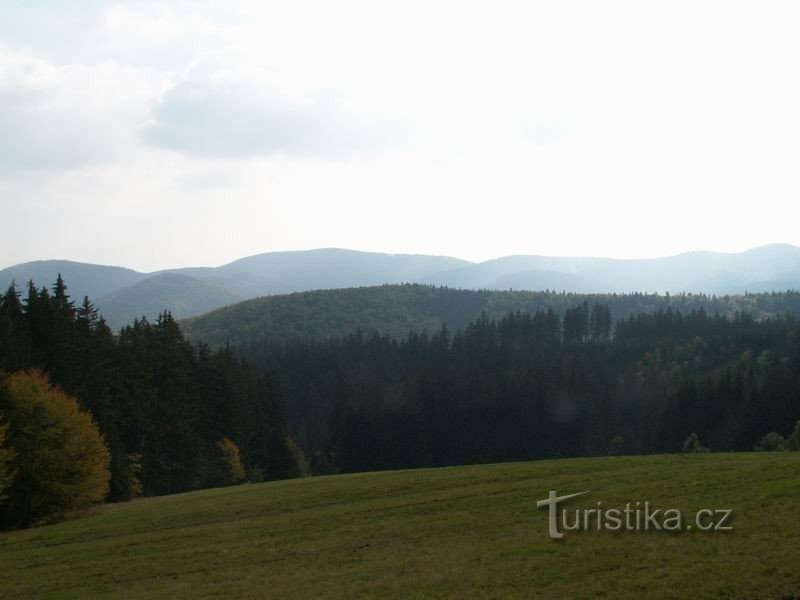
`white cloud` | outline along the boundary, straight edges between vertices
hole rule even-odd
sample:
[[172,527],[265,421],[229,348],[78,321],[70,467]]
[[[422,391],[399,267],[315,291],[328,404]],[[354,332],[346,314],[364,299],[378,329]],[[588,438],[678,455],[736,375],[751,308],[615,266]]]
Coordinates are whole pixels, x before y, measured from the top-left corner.
[[0,170],[8,176],[18,169],[26,170],[73,168],[95,163],[112,161],[121,157],[134,140],[132,131],[147,118],[148,99],[158,92],[157,84],[137,72],[111,62],[89,65],[57,65],[22,52],[16,52],[0,49]]
[[242,157],[280,154],[333,157],[350,155],[357,151],[379,149],[397,136],[387,124],[365,118],[351,111],[333,93],[293,95],[273,85],[264,84],[252,79],[232,80],[217,76],[208,79],[189,78],[178,83],[167,91],[154,108],[152,124],[143,132],[144,139],[155,145],[189,154],[222,157]]
[[118,4],[107,9],[103,15],[101,31],[118,47],[156,45],[185,40],[208,41],[223,35],[225,29],[205,16],[193,11],[181,14],[168,6],[158,3],[145,10]]

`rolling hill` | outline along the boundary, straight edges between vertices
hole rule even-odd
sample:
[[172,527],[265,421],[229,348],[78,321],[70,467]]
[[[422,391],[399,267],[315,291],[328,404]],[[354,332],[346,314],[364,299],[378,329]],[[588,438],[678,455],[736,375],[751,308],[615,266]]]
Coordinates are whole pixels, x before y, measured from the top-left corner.
[[4,291],[15,281],[18,290],[23,290],[25,285],[31,280],[38,285],[51,285],[60,273],[67,283],[74,298],[81,299],[85,296],[95,299],[136,283],[146,278],[146,274],[122,267],[106,266],[62,260],[48,260],[23,263],[0,270],[0,288]]
[[[51,285],[59,272],[64,276],[72,296],[79,299],[87,295],[95,301],[111,325],[118,327],[130,321],[133,315],[153,318],[161,310],[170,310],[182,317],[188,317],[244,299],[314,290],[347,288],[404,283],[417,283],[473,290],[550,290],[580,293],[685,292],[717,294],[778,291],[800,288],[800,248],[784,244],[776,244],[738,253],[693,252],[664,258],[625,260],[602,258],[576,258],[533,256],[512,256],[476,263],[444,256],[386,254],[335,249],[267,253],[240,259],[218,267],[199,267],[172,269],[153,273],[141,273],[128,269],[62,261],[39,261],[13,266],[0,271],[0,288],[5,289],[13,281],[23,285],[31,279],[40,285]],[[141,290],[145,290],[152,296],[146,299]],[[168,278],[163,275],[180,276],[184,279]],[[144,288],[136,286],[150,280]]]
[[112,327],[119,327],[145,315],[151,319],[164,310],[168,310],[178,319],[208,312],[222,305],[233,304],[242,300],[240,296],[196,278],[174,273],[163,273],[146,278],[134,284],[97,299],[96,304],[108,318]]
[[464,290],[415,284],[404,284],[333,290],[324,290],[271,296],[244,301],[181,322],[182,329],[189,338],[215,345],[248,343],[264,338],[275,340],[339,336],[360,331],[366,334],[377,332],[397,338],[405,337],[411,330],[435,332],[445,324],[453,331],[462,329],[484,311],[491,318],[503,317],[512,311],[533,312],[550,308],[559,314],[584,302],[608,304],[614,320],[633,314],[652,312],[660,308],[670,308],[687,313],[702,308],[711,314],[731,315],[737,311],[745,311],[759,318],[785,313],[800,314],[800,292],[757,294],[713,297],[693,294],[668,296],[653,294],[586,294],[551,292]]
[[[794,510],[800,490],[800,453],[676,455],[576,459],[331,476],[231,487],[102,506],[86,516],[55,525],[0,534],[0,596],[6,599],[51,598],[213,598],[494,597],[589,598],[794,598],[799,591],[800,523]],[[564,505],[569,511],[623,506],[627,503],[650,502],[653,508],[682,510],[685,526],[694,524],[697,510],[732,509],[731,531],[701,531],[683,526],[681,531],[574,531],[558,542],[548,538],[548,512],[535,506],[551,489],[561,494],[591,492]]]
[[38,261],[14,266],[0,271],[0,289],[5,290],[14,280],[20,288],[31,279],[38,285],[51,285],[61,272],[73,298],[81,299],[88,294],[113,328],[118,328],[143,315],[153,320],[160,311],[169,310],[178,318],[193,316],[243,299],[275,294],[326,288],[341,288],[415,281],[435,273],[470,263],[449,257],[371,253],[336,249],[320,250],[269,253],[245,258],[214,268],[181,268],[149,273],[140,273],[129,269],[63,261]]

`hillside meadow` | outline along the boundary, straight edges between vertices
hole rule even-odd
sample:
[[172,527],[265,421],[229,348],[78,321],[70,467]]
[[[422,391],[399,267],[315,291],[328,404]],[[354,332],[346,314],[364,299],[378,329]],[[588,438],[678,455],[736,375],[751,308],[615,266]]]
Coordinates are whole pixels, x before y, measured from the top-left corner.
[[[0,598],[290,598],[407,597],[676,598],[794,598],[800,591],[800,522],[796,513],[800,487],[800,452],[589,458],[330,476],[207,490],[104,506],[55,525],[0,534]],[[587,490],[591,493],[564,506],[571,509],[649,501],[654,507],[677,508],[692,516],[698,509],[733,509],[732,532],[569,532],[561,542],[548,538],[548,512],[535,506],[551,489],[563,494]]]

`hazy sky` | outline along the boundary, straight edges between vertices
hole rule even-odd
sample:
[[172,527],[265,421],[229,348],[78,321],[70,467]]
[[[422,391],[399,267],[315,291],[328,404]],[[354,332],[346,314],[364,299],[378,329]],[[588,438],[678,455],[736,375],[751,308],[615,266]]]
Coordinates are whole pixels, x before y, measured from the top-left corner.
[[645,258],[696,249],[736,251],[771,242],[800,243],[800,9],[798,2],[569,2],[252,1],[120,2],[57,0],[0,1],[0,267],[32,259],[59,258],[122,265],[144,270],[187,265],[215,265],[262,251],[333,247],[394,252],[446,254],[476,260],[511,254],[594,255]]

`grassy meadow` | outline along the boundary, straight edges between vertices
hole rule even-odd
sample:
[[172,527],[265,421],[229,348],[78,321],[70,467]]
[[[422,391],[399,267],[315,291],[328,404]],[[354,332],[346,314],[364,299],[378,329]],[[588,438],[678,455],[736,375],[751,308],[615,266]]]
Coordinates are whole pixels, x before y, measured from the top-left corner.
[[[292,598],[413,597],[478,598],[794,598],[800,596],[800,452],[761,454],[718,454],[576,459],[332,476],[224,488],[102,506],[79,518],[29,530],[0,533],[0,598]],[[567,509],[623,505],[630,501],[649,501],[654,507],[677,508],[692,516],[699,508],[733,509],[732,532],[569,532],[564,540],[553,541],[547,535],[548,513],[535,505],[551,490],[564,494],[588,490],[592,493],[567,503]]]

